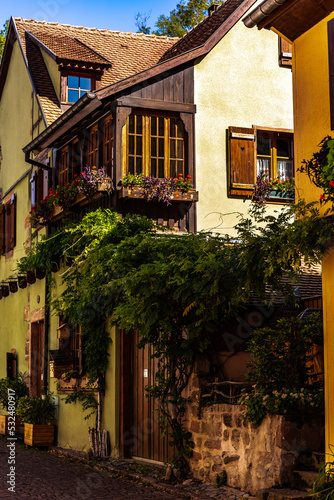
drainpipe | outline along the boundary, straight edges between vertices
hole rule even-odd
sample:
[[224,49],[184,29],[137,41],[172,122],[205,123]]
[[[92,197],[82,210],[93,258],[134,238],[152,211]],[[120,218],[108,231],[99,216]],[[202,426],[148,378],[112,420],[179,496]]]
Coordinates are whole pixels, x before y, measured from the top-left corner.
[[[43,370],[42,393],[44,395],[46,395],[48,391],[48,386],[49,356],[49,339],[50,317],[50,311],[49,296],[48,292],[49,284],[48,274],[46,274],[45,279],[45,300],[44,323],[44,332],[43,355]],[[46,236],[49,237],[49,223],[46,226]]]

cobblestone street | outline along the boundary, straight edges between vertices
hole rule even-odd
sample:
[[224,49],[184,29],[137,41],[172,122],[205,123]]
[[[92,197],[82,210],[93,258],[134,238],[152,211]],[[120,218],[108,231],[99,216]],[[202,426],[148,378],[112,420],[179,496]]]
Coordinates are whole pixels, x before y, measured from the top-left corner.
[[1,500],[14,499],[74,499],[78,500],[85,499],[104,499],[153,500],[168,500],[178,498],[167,493],[158,491],[144,485],[118,477],[114,474],[95,470],[90,466],[52,455],[43,451],[32,449],[25,449],[22,444],[16,444],[15,451],[15,492],[8,491],[10,467],[8,463],[9,453],[8,442],[6,438],[0,437],[0,496]]

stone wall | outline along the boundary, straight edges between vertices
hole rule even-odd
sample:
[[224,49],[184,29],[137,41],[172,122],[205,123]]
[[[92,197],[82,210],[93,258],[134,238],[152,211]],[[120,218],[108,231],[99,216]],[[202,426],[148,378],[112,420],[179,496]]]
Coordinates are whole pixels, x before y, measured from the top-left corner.
[[237,405],[217,404],[204,408],[199,417],[197,403],[190,406],[189,425],[195,445],[193,456],[190,464],[194,477],[208,483],[216,484],[216,477],[226,471],[227,477],[227,485],[255,494],[257,490],[278,485],[291,485],[293,471],[301,451],[307,449],[314,451],[322,451],[324,443],[324,434],[323,423],[306,424],[300,425],[281,416],[267,416],[260,425],[256,426],[242,419],[242,412],[243,408]]

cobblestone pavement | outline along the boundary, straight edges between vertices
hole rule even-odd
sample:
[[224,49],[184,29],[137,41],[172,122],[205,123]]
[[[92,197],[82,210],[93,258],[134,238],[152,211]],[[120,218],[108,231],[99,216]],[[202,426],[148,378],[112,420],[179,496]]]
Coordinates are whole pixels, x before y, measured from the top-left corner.
[[120,499],[135,500],[154,500],[169,500],[179,498],[162,491],[157,491],[150,486],[146,486],[130,480],[118,477],[113,473],[96,470],[88,465],[53,455],[44,451],[33,449],[26,449],[22,444],[15,444],[15,492],[8,491],[10,466],[7,461],[9,457],[14,457],[9,451],[7,438],[0,437],[0,500],[15,499],[31,499],[35,500],[46,499],[53,499],[100,500],[107,499],[116,500]]
[[244,492],[227,486],[219,488],[211,485],[199,483],[191,479],[187,479],[181,484],[174,485],[165,482],[161,476],[161,471],[158,467],[142,464],[129,460],[116,460],[110,459],[88,464],[88,460],[79,453],[71,450],[64,450],[60,448],[54,448],[48,451],[26,447],[18,440],[15,445],[15,493],[8,490],[11,484],[6,482],[10,480],[10,461],[13,456],[8,446],[10,442],[5,436],[0,436],[0,500],[17,499],[29,499],[38,500],[42,499],[111,500],[154,500],[256,500]]

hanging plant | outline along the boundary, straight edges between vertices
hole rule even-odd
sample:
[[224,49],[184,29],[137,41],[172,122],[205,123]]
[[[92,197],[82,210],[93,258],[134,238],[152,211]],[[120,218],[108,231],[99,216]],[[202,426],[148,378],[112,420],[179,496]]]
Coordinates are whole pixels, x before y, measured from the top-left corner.
[[313,184],[322,189],[323,192],[320,197],[320,202],[334,201],[334,139],[327,135],[319,144],[320,149],[313,154],[310,160],[303,160],[302,165],[299,169],[299,172],[306,173]]

